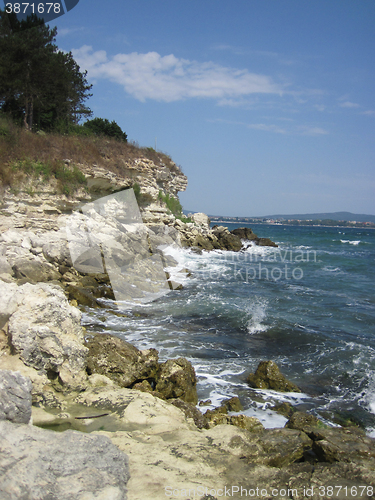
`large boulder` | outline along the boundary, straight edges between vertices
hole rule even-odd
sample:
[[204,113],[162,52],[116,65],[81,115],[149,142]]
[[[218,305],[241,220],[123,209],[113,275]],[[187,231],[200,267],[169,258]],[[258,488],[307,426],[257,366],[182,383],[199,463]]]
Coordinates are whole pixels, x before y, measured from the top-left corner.
[[13,270],[14,274],[17,279],[35,283],[40,282],[44,282],[61,279],[61,274],[57,271],[53,265],[40,258],[36,256],[31,256],[27,258],[22,258],[18,260],[13,266]]
[[242,243],[240,237],[236,235],[231,233],[226,227],[222,226],[213,226],[212,231],[213,235],[217,237],[218,243],[218,248],[224,250],[235,251],[239,251],[242,247]]
[[208,216],[206,214],[202,213],[195,213],[191,215],[191,218],[194,223],[202,228],[203,230],[208,231],[209,229],[210,224],[210,220]]
[[86,344],[88,348],[87,365],[87,370],[89,374],[97,373],[108,377],[122,387],[127,387],[131,386],[137,382],[144,380],[154,383],[158,376],[159,371],[158,352],[154,349],[150,349],[141,351],[127,342],[117,337],[106,334],[99,334],[91,336],[87,339]]
[[251,228],[245,227],[241,227],[243,228],[237,228],[231,231],[231,234],[238,236],[241,240],[246,240],[254,242],[257,245],[261,246],[265,246],[278,247],[278,245],[270,239],[268,238],[259,237],[254,233],[253,232]]
[[287,380],[283,374],[282,375],[277,365],[272,361],[261,361],[255,373],[248,376],[247,381],[250,386],[254,388],[269,389],[281,392],[301,392],[299,388],[293,383]]
[[195,371],[191,363],[184,358],[178,358],[169,360],[162,364],[157,384],[156,385],[155,390],[159,392],[167,399],[178,398],[189,403],[197,404],[198,400],[196,387],[197,381]]
[[253,232],[251,228],[245,227],[241,227],[243,228],[237,228],[231,231],[231,233],[237,236],[242,239],[249,240],[249,241],[256,240],[258,239],[257,235]]
[[13,284],[1,283],[0,292],[0,318],[3,322],[8,321],[8,333],[9,343],[13,353],[18,354],[24,364],[48,376],[48,378],[56,383],[56,388],[72,390],[83,390],[86,380],[85,362],[87,349],[83,344],[83,331],[80,324],[81,314],[79,310],[70,306],[61,288],[57,286],[40,283],[35,285],[27,283],[18,287]]
[[21,499],[38,500],[62,499],[66,500],[103,499],[126,500],[126,485],[129,479],[129,468],[127,456],[115,446],[111,442],[107,437],[71,431],[67,431],[60,433],[45,430],[29,425],[14,424],[4,421],[0,421],[0,437],[1,441],[0,454],[0,488],[2,500],[17,500]]
[[32,384],[30,379],[22,375],[18,372],[14,372],[9,370],[0,370],[0,420],[8,420],[15,423],[29,423],[31,416],[31,408],[32,398],[31,394],[32,388]]

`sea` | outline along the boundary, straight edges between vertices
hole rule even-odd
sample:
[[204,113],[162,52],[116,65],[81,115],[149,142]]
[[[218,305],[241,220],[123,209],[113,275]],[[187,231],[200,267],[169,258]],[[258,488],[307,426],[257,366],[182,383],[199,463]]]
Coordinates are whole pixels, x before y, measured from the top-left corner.
[[[183,356],[192,362],[198,378],[197,390],[199,399],[208,405],[199,407],[202,411],[217,406],[228,397],[239,396],[246,415],[258,417],[266,428],[283,427],[288,419],[275,411],[277,404],[287,402],[297,409],[313,414],[331,426],[354,424],[363,427],[368,435],[375,437],[375,229],[361,228],[259,224],[248,226],[260,237],[269,237],[278,244],[277,248],[256,246],[248,242],[242,252],[216,251],[197,253],[191,250],[173,247],[166,250],[178,263],[179,267],[188,269],[191,273],[184,281],[182,290],[174,290],[152,302],[140,305],[118,305],[121,314],[114,314],[108,309],[85,309],[82,321],[88,332],[113,333],[141,349],[156,348],[162,361]],[[275,391],[250,388],[246,381],[248,374],[254,372],[262,360],[274,360],[284,375],[301,389],[300,393],[279,393]],[[231,230],[247,224],[221,223]]]

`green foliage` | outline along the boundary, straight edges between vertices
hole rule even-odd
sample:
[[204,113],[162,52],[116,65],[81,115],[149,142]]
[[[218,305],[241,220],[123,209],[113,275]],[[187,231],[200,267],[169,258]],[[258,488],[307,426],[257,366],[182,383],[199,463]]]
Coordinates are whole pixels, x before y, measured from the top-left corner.
[[153,199],[151,195],[147,193],[141,193],[141,189],[138,183],[134,183],[132,187],[138,204],[141,207],[145,206],[153,202]]
[[127,135],[114,120],[110,123],[108,119],[99,118],[95,118],[87,121],[82,126],[87,129],[96,135],[100,135],[114,138],[120,141],[127,142]]
[[132,187],[136,198],[137,200],[138,202],[141,194],[141,190],[140,187],[138,183],[134,183]]
[[[86,185],[87,181],[84,175],[76,166],[70,167],[66,167],[64,163],[60,162],[54,164],[31,160],[32,159],[27,159],[13,163],[12,170],[21,172],[35,178],[41,178],[45,181],[47,181],[52,177],[56,178],[59,182],[61,190],[67,196],[71,195],[78,187]],[[28,194],[34,194],[33,188],[28,188],[31,192]]]
[[182,206],[179,200],[168,193],[165,196],[162,191],[159,191],[158,198],[160,200],[164,202],[170,211],[175,217],[180,219],[181,220],[186,219],[183,215],[182,210]]
[[89,92],[91,88],[86,79],[86,72],[81,73],[79,67],[73,58],[72,54],[59,51],[55,44],[56,28],[52,29],[45,25],[44,21],[35,15],[30,15],[26,20],[18,21],[16,14],[8,14],[0,9],[0,109],[8,114],[19,124],[23,124],[29,130],[39,129],[46,130],[53,130],[58,121],[63,121],[67,124],[72,123],[78,123],[81,117],[90,115],[91,111],[84,105],[84,101],[90,96]]
[[4,117],[0,116],[0,137],[5,137],[9,136],[11,132],[8,120]]

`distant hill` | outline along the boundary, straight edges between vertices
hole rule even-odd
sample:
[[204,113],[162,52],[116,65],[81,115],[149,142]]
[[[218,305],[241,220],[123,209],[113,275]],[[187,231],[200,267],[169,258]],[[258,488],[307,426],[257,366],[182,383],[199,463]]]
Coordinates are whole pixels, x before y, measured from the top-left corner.
[[336,212],[332,213],[318,213],[308,214],[274,215],[270,215],[264,216],[261,218],[272,219],[286,219],[309,220],[323,220],[327,219],[339,221],[346,221],[369,222],[375,222],[375,215],[358,214],[354,214],[350,212]]

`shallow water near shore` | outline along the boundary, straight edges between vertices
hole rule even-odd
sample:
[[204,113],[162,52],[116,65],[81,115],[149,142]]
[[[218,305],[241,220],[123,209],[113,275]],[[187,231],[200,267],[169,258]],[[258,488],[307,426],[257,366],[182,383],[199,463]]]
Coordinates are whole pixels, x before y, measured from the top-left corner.
[[[364,427],[370,435],[375,435],[375,231],[369,229],[325,227],[300,227],[269,225],[251,225],[257,236],[270,238],[278,244],[279,248],[250,246],[242,253],[216,251],[197,254],[188,249],[169,249],[181,266],[190,269],[193,275],[185,281],[183,291],[174,291],[149,304],[134,306],[119,303],[118,308],[125,316],[115,315],[106,309],[86,310],[83,316],[83,324],[89,332],[113,333],[141,349],[152,347],[158,349],[161,361],[183,355],[193,363],[198,377],[198,396],[200,400],[211,399],[213,405],[218,405],[223,398],[239,395],[247,414],[257,416],[266,427],[281,427],[287,420],[270,409],[275,402],[287,401],[302,410],[312,412],[329,423],[338,424],[350,419]],[[255,371],[259,361],[271,358],[278,364],[283,374],[301,388],[302,393],[281,394],[270,391],[252,390],[246,383],[247,374]],[[239,224],[227,224],[230,231]]]

